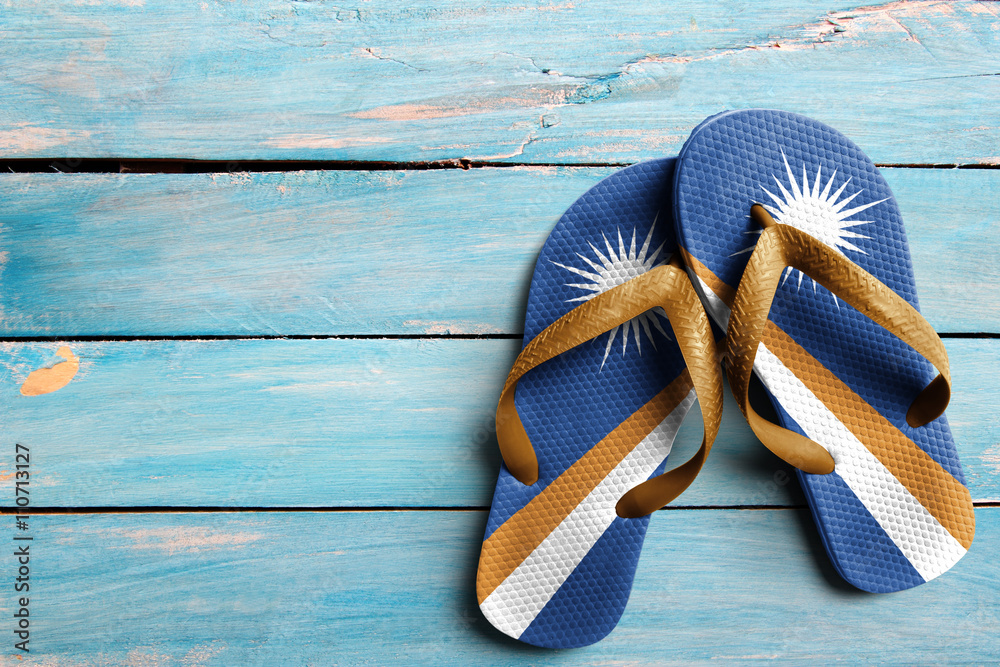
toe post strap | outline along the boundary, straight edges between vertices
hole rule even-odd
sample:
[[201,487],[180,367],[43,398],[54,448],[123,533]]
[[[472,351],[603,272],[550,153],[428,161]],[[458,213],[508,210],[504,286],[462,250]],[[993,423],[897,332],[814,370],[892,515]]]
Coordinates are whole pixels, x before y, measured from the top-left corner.
[[626,493],[616,505],[616,513],[622,518],[637,518],[651,513],[663,507],[680,495],[696,478],[708,456],[721,424],[723,394],[722,379],[715,340],[707,316],[686,272],[678,263],[673,263],[672,287],[660,304],[666,311],[697,396],[704,423],[704,433],[700,449],[686,462],[636,486]]
[[505,465],[514,477],[524,484],[534,484],[538,479],[538,460],[515,407],[514,399],[517,383],[527,372],[548,360],[614,328],[653,308],[660,307],[665,310],[687,366],[704,415],[705,433],[700,450],[687,462],[630,490],[618,503],[618,515],[624,517],[640,517],[657,510],[681,493],[695,478],[708,455],[721,422],[722,382],[717,360],[715,341],[706,315],[685,271],[675,259],[594,297],[559,318],[526,345],[514,363],[501,394],[496,416],[497,439]]
[[834,460],[824,448],[812,440],[764,419],[753,410],[748,398],[749,385],[754,363],[767,323],[768,314],[785,267],[799,269],[841,299],[903,341],[933,364],[940,374],[913,400],[906,416],[907,423],[914,428],[926,424],[940,416],[949,402],[951,381],[947,354],[942,342],[926,319],[910,304],[871,274],[809,235],[793,227],[777,223],[760,203],[751,206],[751,219],[764,228],[744,272],[734,299],[727,334],[727,372],[732,390],[749,424],[765,446],[788,463],[808,473],[827,474],[834,470]]

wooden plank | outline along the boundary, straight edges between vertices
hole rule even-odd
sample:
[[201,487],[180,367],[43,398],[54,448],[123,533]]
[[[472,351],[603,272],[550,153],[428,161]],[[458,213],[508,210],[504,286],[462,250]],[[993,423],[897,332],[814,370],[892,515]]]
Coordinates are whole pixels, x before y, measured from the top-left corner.
[[[241,513],[36,516],[31,518],[30,656],[18,664],[488,664],[529,663],[534,665],[687,664],[715,661],[803,663],[994,664],[1000,657],[994,637],[1000,629],[1000,592],[993,555],[1000,549],[1000,508],[977,509],[977,537],[968,555],[940,579],[901,593],[871,596],[849,587],[832,571],[806,510],[661,511],[652,521],[628,606],[616,631],[594,646],[576,651],[540,650],[504,638],[482,618],[475,604],[474,575],[485,518],[484,512]],[[10,656],[13,594],[8,586],[2,596],[6,656]],[[6,549],[1,563],[5,573],[14,572],[14,556]]]
[[[1,506],[13,507],[13,442],[30,447],[33,469],[31,504],[38,506],[212,506],[245,507],[489,506],[500,460],[491,426],[499,390],[519,347],[516,340],[275,340],[69,343],[80,362],[79,372],[63,389],[27,398],[18,389],[30,372],[52,362],[59,343],[0,343],[0,443],[11,443],[0,455]],[[1000,392],[992,378],[1000,358],[999,340],[947,340],[956,387],[949,414],[974,500],[1000,501],[1000,420],[996,413]],[[803,503],[790,469],[763,448],[749,431],[727,393],[724,423],[711,457],[697,482],[674,504],[681,506],[785,505]],[[675,460],[685,460],[701,442],[700,418],[693,414],[679,437]]]
[[[501,169],[383,172],[318,172],[192,175],[0,174],[0,336],[433,334],[448,333],[513,333],[521,331],[525,295],[537,253],[556,220],[575,199],[611,170],[572,168],[509,168]],[[1000,320],[1000,248],[995,242],[1000,230],[1000,170],[887,169],[883,171],[897,194],[907,223],[922,306],[930,321],[942,332],[997,331]]]
[[675,152],[698,121],[725,108],[779,107],[813,116],[842,130],[881,163],[998,163],[1000,146],[997,6],[978,2],[889,2],[865,7],[843,0],[749,2],[739,6],[683,0],[665,7],[655,3],[519,3],[497,0],[471,7],[459,0],[422,0],[403,6],[383,0],[352,8],[338,5],[255,0],[237,3],[85,2],[62,0],[44,3],[6,2],[0,44],[4,105],[0,119],[0,154],[4,157],[179,157],[236,160],[254,159],[421,160],[453,159],[586,162],[627,162]]

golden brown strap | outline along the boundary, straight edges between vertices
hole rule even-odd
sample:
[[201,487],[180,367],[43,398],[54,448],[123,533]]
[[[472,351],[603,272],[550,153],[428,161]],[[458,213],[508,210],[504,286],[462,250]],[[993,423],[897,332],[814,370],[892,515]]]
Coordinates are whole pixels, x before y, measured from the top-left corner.
[[624,516],[642,516],[658,509],[678,495],[693,481],[709,452],[721,422],[722,390],[715,343],[707,318],[684,270],[675,261],[651,270],[625,283],[598,295],[556,320],[525,346],[515,362],[501,394],[496,417],[497,437],[505,464],[514,477],[525,484],[534,484],[538,478],[538,465],[534,449],[524,429],[514,404],[515,388],[520,378],[531,369],[580,344],[610,330],[655,307],[664,307],[686,363],[701,406],[705,425],[705,433],[700,450],[686,463],[638,486],[623,497],[619,504],[619,515]]
[[704,423],[704,434],[700,448],[688,461],[631,489],[616,504],[616,513],[625,518],[635,518],[647,515],[661,508],[679,496],[696,478],[708,456],[721,424],[723,397],[720,361],[713,333],[700,299],[694,289],[687,274],[678,264],[674,264],[676,273],[674,279],[676,285],[661,304],[667,314],[696,392]]
[[791,465],[813,474],[826,474],[834,470],[834,461],[825,449],[810,439],[763,419],[753,409],[748,400],[749,384],[757,351],[763,335],[771,305],[783,271],[789,266],[798,269],[906,343],[935,366],[940,373],[914,400],[907,413],[907,422],[914,427],[926,424],[942,414],[950,399],[950,379],[948,359],[943,344],[929,323],[907,302],[876,278],[849,260],[809,235],[793,227],[776,223],[762,206],[755,204],[751,209],[751,218],[764,229],[744,272],[735,296],[728,326],[727,372],[732,390],[751,428],[766,447]]

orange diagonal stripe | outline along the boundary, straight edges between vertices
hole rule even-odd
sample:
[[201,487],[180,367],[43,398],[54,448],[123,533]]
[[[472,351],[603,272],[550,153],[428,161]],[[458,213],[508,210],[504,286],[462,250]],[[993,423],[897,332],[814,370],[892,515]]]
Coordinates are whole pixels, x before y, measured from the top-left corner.
[[735,289],[724,282],[718,277],[708,268],[692,255],[685,248],[679,247],[680,252],[686,265],[692,269],[697,276],[709,286],[709,287],[726,305],[731,307],[735,296]]
[[806,386],[872,453],[949,532],[968,550],[976,527],[970,491],[873,407],[865,401],[776,325],[768,320],[763,337],[763,344],[780,359]]
[[477,591],[479,602],[483,602],[520,564],[624,458],[670,414],[690,392],[693,384],[686,368],[680,375],[648,402],[612,431],[489,536],[483,543],[477,579]]

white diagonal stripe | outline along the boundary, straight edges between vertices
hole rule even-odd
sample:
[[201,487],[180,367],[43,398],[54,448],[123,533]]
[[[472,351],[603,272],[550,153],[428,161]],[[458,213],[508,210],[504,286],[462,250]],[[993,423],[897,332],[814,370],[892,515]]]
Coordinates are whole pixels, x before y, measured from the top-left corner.
[[807,436],[829,451],[835,462],[836,473],[842,478],[923,578],[929,580],[949,570],[967,551],[849,429],[771,352],[760,343],[754,366],[768,390],[778,399],[782,407],[801,427]]
[[[761,342],[753,369],[785,411],[799,424],[809,437],[827,449],[835,459],[835,470],[924,579],[929,580],[948,570],[966,553],[966,549],[952,536],[821,401]],[[728,324],[730,309],[711,289],[705,281],[689,270],[694,284],[709,314],[724,329]]]
[[696,292],[699,296],[707,313],[724,332],[727,328],[731,310],[725,303],[694,270],[688,267],[687,270],[693,286]]
[[696,395],[693,388],[676,408],[620,462],[480,605],[483,613],[495,627],[515,638],[520,636],[612,523],[617,516],[615,509],[618,500],[631,488],[646,480],[668,455],[682,421],[694,402]]

